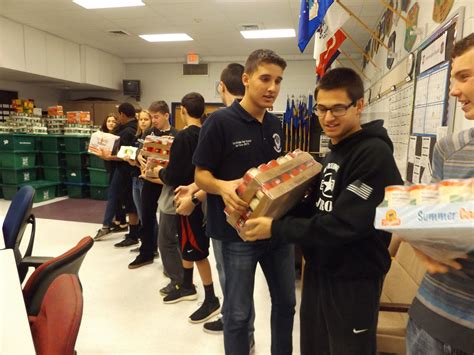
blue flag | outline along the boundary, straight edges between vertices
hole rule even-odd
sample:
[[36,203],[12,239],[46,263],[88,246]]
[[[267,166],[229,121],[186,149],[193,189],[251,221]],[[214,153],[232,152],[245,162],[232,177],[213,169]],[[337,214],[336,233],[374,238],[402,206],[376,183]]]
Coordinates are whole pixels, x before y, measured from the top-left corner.
[[298,46],[301,52],[303,52],[316,31],[321,24],[329,8],[334,0],[301,0],[300,11],[299,23],[298,42]]
[[288,98],[287,97],[286,108],[283,118],[284,124],[289,125],[291,124],[291,116],[290,99]]

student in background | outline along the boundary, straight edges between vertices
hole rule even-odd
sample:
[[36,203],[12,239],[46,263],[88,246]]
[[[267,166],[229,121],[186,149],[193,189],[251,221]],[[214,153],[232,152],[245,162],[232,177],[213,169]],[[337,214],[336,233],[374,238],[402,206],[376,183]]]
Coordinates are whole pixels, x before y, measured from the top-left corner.
[[289,244],[264,241],[257,243],[244,243],[235,230],[226,221],[224,211],[225,207],[232,211],[245,212],[247,204],[236,195],[236,188],[240,180],[247,170],[281,156],[282,150],[281,142],[282,132],[279,119],[267,112],[267,108],[272,107],[278,95],[286,63],[280,56],[269,50],[255,50],[247,59],[242,79],[245,87],[245,94],[240,102],[235,101],[230,107],[215,111],[206,121],[201,130],[197,149],[194,155],[193,162],[196,167],[195,178],[196,184],[207,193],[207,235],[222,240],[222,249],[225,275],[224,304],[224,345],[227,354],[245,354],[250,352],[249,325],[252,315],[254,282],[257,263],[260,263],[267,280],[272,300],[271,326],[272,354],[292,354],[292,336],[295,301],[294,285],[295,281],[293,247]]
[[[428,256],[415,249],[420,259],[426,264],[428,272],[423,279],[418,292],[409,311],[410,317],[407,330],[407,352],[411,355],[423,354],[442,355],[461,355],[474,354],[474,252],[470,253],[466,259],[454,260],[447,264],[443,264],[432,259]],[[446,179],[465,179],[474,177],[474,127],[444,138],[436,143],[433,155],[433,178],[435,182]],[[450,95],[457,98],[467,120],[474,120],[474,33],[455,44],[452,55],[451,84]]]
[[327,72],[318,83],[315,92],[316,103],[314,110],[325,133],[330,139],[330,153],[324,158],[322,171],[317,179],[313,196],[295,217],[288,216],[278,220],[266,217],[250,219],[245,223],[244,234],[249,240],[271,240],[276,244],[288,242],[301,244],[305,258],[304,283],[300,312],[301,354],[331,354],[335,355],[356,354],[376,354],[376,333],[380,298],[384,276],[388,272],[391,260],[388,251],[391,234],[374,229],[375,208],[383,201],[385,186],[403,184],[393,157],[393,145],[380,119],[361,126],[360,118],[364,105],[364,91],[362,79],[350,68],[337,68]]

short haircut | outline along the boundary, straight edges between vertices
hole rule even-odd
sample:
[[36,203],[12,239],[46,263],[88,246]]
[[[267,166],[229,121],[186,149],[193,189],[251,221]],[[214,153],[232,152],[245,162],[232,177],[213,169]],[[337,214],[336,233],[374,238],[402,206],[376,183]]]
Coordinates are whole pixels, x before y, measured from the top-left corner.
[[240,64],[236,63],[230,63],[221,73],[220,79],[224,84],[227,89],[232,95],[237,96],[244,96],[245,92],[245,88],[242,81],[242,76],[244,72],[244,66]]
[[168,104],[164,101],[162,100],[158,100],[160,101],[155,101],[151,103],[148,109],[149,112],[158,112],[164,114],[169,114],[170,112]]
[[181,100],[181,104],[186,110],[191,117],[196,118],[200,118],[203,116],[205,109],[205,101],[202,95],[196,92],[192,92],[185,95]]
[[356,101],[364,97],[364,88],[363,83],[359,75],[352,69],[344,67],[341,67],[330,70],[324,74],[318,83],[315,92],[314,96],[317,101],[317,95],[319,90],[327,90],[325,91],[341,89],[345,90],[347,94],[352,101]]
[[127,102],[120,104],[120,106],[118,108],[118,112],[121,113],[125,114],[128,118],[132,118],[135,117],[135,107],[131,104]]
[[286,68],[287,64],[285,60],[273,51],[268,49],[259,49],[252,52],[249,56],[245,64],[245,73],[250,75],[250,74],[254,73],[261,64],[274,64],[280,66],[283,70]]
[[116,114],[114,113],[109,113],[105,118],[102,123],[100,131],[107,133],[111,133],[107,127],[107,121],[109,117],[114,117],[116,122],[116,127],[118,124],[118,119]]
[[471,33],[466,37],[457,42],[454,46],[452,53],[452,57],[453,59],[462,55],[469,51],[469,50],[474,49],[474,33]]

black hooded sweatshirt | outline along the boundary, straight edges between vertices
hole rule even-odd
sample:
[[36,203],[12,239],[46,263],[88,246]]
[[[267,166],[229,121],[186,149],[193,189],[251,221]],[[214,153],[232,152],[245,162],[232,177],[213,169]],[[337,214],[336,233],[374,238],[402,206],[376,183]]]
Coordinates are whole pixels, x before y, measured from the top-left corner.
[[403,184],[401,177],[393,157],[393,146],[381,119],[362,125],[362,129],[356,132],[335,145],[329,145],[331,152],[324,158],[322,171],[315,183],[314,192],[307,202],[306,206],[300,206],[299,210],[306,213],[306,218],[288,216],[281,220],[275,220],[272,224],[272,238],[300,244],[309,268],[327,273],[331,276],[345,278],[369,278],[380,277],[387,273],[391,261],[387,248],[390,242],[391,234],[374,229],[375,208],[383,201],[385,186]]

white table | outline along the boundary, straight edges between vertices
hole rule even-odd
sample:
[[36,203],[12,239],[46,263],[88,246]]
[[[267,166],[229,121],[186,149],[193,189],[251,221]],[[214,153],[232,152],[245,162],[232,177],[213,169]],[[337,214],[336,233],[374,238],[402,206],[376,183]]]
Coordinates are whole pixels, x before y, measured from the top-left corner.
[[28,320],[20,283],[14,257],[13,250],[9,249],[0,250],[0,354],[4,355],[35,354],[34,345]]

